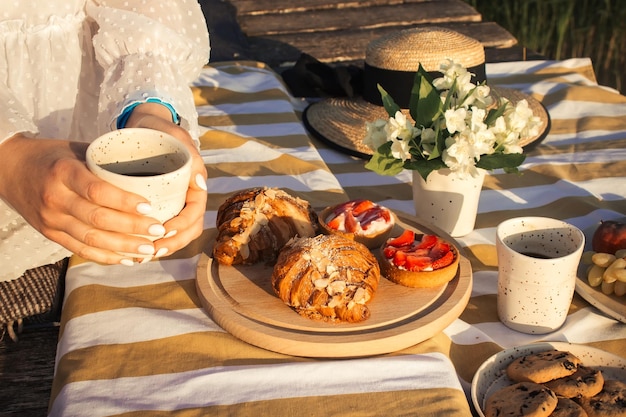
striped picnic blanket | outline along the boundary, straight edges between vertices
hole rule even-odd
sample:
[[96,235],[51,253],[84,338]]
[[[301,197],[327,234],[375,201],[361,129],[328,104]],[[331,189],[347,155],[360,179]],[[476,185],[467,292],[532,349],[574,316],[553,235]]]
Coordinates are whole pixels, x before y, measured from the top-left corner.
[[202,132],[201,149],[209,174],[209,195],[203,236],[172,257],[133,267],[99,265],[73,257],[69,268],[49,415],[192,416],[196,415],[279,416],[420,415],[463,416],[472,414],[468,399],[470,381],[481,362],[502,349],[539,340],[566,341],[591,345],[626,357],[626,326],[600,312],[577,294],[564,327],[550,335],[532,336],[511,331],[498,321],[495,304],[497,267],[495,259],[494,232],[499,221],[519,215],[541,215],[564,219],[587,231],[601,220],[626,216],[626,97],[597,85],[589,59],[575,59],[556,62],[546,61],[487,64],[490,83],[522,89],[542,101],[552,117],[550,135],[528,155],[521,177],[495,172],[486,177],[475,231],[458,241],[464,247],[473,269],[473,291],[468,305],[459,318],[434,337],[398,352],[367,358],[329,360],[294,357],[255,347],[223,331],[204,311],[195,286],[196,266],[202,253],[207,253],[215,236],[215,218],[220,203],[235,191],[256,186],[280,187],[311,202],[317,209],[350,198],[369,198],[397,211],[414,214],[410,172],[383,178],[364,169],[363,161],[340,153],[309,137],[298,116],[306,103],[290,96],[278,76],[262,64],[251,62],[216,63],[206,68],[193,86]]

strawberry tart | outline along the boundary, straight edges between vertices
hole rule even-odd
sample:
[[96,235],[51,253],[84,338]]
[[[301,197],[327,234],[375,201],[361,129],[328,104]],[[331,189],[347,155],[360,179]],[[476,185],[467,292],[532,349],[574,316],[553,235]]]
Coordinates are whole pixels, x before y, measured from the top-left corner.
[[388,237],[395,223],[394,217],[390,210],[369,200],[363,199],[357,199],[324,209],[318,216],[319,223],[321,227],[326,234],[336,234],[361,243],[371,249],[380,247]]
[[431,288],[440,286],[452,280],[456,275],[459,264],[459,252],[454,245],[438,236],[431,234],[420,234],[406,228],[401,235],[387,240],[381,249],[381,260],[380,265],[383,275],[393,282],[409,287],[420,288]]

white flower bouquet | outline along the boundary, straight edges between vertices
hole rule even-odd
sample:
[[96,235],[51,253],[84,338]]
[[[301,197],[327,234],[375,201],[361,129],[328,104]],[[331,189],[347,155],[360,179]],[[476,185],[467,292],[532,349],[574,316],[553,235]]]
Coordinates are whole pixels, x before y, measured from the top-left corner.
[[538,135],[541,124],[540,118],[534,115],[526,100],[521,100],[515,105],[505,98],[495,99],[491,94],[490,87],[483,83],[475,84],[471,82],[472,75],[467,69],[451,60],[445,60],[440,67],[442,77],[434,79],[420,66],[416,74],[409,105],[411,121],[383,88],[378,86],[384,106],[390,118],[386,120],[381,119],[367,123],[367,134],[363,142],[375,152],[365,167],[381,175],[396,175],[404,169],[417,170],[425,181],[431,171],[447,168],[456,176],[478,176],[477,168],[488,170],[501,168],[508,172],[516,172],[525,159],[519,139]]

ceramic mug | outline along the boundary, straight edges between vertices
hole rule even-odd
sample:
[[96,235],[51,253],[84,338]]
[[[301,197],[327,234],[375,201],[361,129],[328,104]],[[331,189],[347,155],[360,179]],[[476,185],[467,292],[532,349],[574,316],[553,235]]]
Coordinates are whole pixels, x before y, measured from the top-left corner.
[[[100,178],[124,190],[143,196],[150,202],[153,210],[148,214],[162,223],[176,216],[184,207],[191,174],[191,154],[182,142],[170,135],[156,130],[139,128],[126,128],[113,131],[97,138],[89,146],[86,153],[86,163],[91,172]],[[153,240],[160,237],[145,236]]]
[[496,233],[496,246],[498,262],[498,280],[497,309],[500,320],[508,327],[521,332],[533,334],[545,334],[556,330],[562,326],[566,319],[575,288],[576,274],[585,243],[584,233],[574,226],[561,220],[543,217],[520,217],[507,220],[498,225]]

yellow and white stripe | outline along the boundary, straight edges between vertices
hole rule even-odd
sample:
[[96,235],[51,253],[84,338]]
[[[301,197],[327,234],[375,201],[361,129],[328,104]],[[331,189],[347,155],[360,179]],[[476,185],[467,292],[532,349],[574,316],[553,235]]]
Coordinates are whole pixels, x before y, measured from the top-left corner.
[[[496,269],[494,238],[496,224],[509,217],[532,214],[562,218],[588,231],[600,220],[626,216],[626,98],[609,89],[597,86],[589,59],[488,64],[489,83],[523,89],[543,102],[552,117],[552,129],[546,139],[529,153],[520,176],[493,172],[485,179],[475,231],[458,241],[466,247],[475,274],[472,297],[462,316],[436,336],[401,352],[373,358],[325,361],[291,357],[261,349],[238,340],[217,326],[203,310],[195,288],[196,265],[201,252],[209,252],[215,233],[215,216],[220,203],[238,189],[264,185],[283,188],[311,202],[316,209],[350,198],[368,198],[395,209],[414,215],[410,172],[393,177],[381,177],[363,168],[363,160],[340,154],[307,136],[291,97],[279,77],[262,64],[251,62],[220,63],[207,67],[192,86],[202,129],[202,154],[208,170],[209,197],[203,236],[172,257],[133,267],[97,265],[74,258],[69,270],[51,403],[50,415],[198,416],[203,415],[313,415],[420,415],[465,416],[471,414],[466,395],[473,373],[486,358],[506,347],[532,342],[540,338],[510,331],[498,321],[495,309]],[[589,344],[626,357],[626,325],[608,318],[576,295],[567,323],[561,330],[541,338]]]

